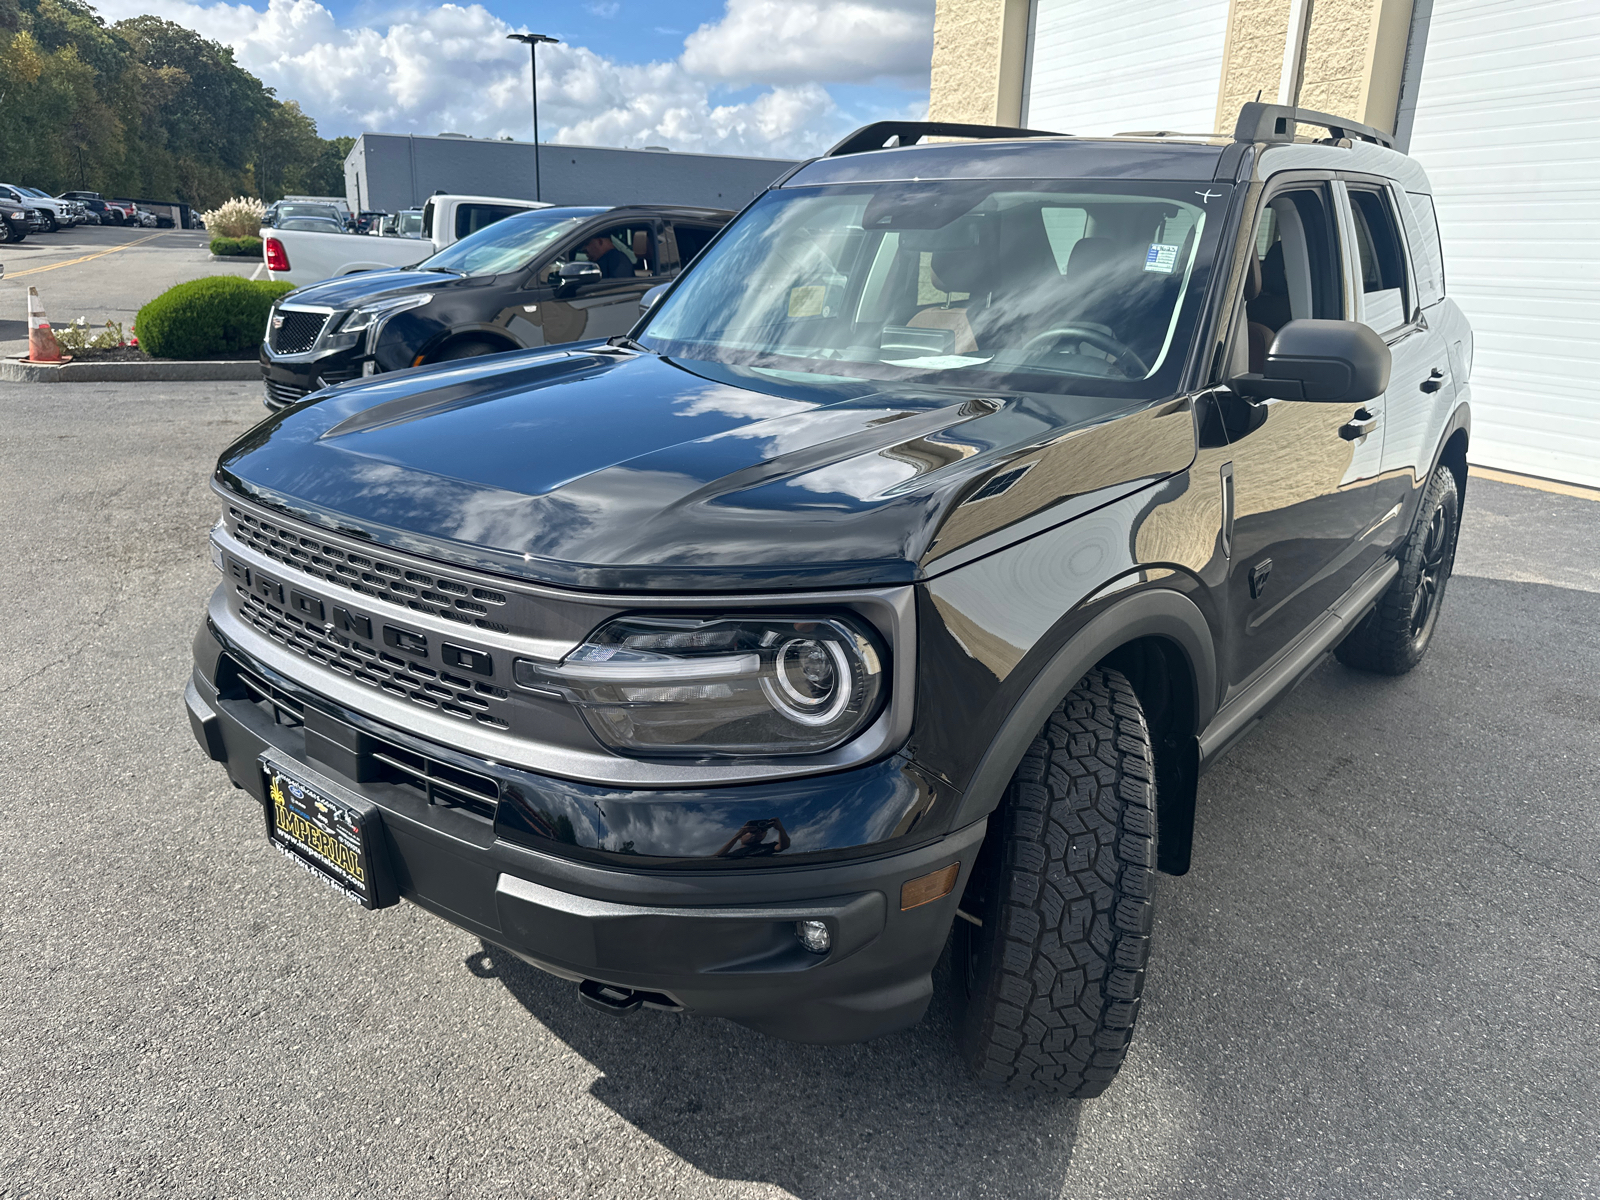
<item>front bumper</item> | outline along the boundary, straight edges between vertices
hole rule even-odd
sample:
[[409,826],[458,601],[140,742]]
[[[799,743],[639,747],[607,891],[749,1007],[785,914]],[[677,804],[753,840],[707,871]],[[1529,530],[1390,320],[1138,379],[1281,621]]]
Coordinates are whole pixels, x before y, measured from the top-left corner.
[[[506,838],[493,821],[369,779],[326,735],[337,720],[309,703],[304,727],[287,726],[271,715],[273,706],[218,695],[209,628],[202,627],[186,703],[196,739],[211,759],[224,763],[234,783],[265,804],[259,756],[266,751],[304,771],[312,783],[319,774],[375,803],[381,811],[384,847],[400,896],[558,976],[582,983],[592,994],[602,984],[655,1006],[721,1016],[781,1038],[814,1043],[852,1043],[907,1027],[920,1019],[932,994],[931,971],[945,943],[959,897],[985,830],[984,821],[908,849],[823,863],[747,864],[731,869],[630,869],[544,852]],[[959,862],[956,884],[944,898],[904,911],[899,908],[902,884]],[[822,920],[831,930],[832,948],[820,956],[804,949],[793,934],[798,920]],[[820,792],[841,788],[839,776],[821,776],[807,782]],[[746,788],[719,788],[735,804]]]
[[275,410],[297,402],[309,394],[322,388],[360,378],[365,373],[370,373],[371,357],[363,354],[360,347],[329,352],[313,357],[279,357],[270,352],[263,343],[259,353],[259,360],[262,365],[266,407]]

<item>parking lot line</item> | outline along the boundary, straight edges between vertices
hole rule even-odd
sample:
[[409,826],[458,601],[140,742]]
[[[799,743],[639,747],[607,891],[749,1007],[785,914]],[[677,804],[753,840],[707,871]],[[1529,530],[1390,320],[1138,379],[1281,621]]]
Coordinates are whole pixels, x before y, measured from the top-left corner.
[[159,233],[141,238],[134,241],[93,254],[57,263],[32,268],[11,274],[8,278],[14,279],[71,265],[79,264],[143,244],[165,235]]

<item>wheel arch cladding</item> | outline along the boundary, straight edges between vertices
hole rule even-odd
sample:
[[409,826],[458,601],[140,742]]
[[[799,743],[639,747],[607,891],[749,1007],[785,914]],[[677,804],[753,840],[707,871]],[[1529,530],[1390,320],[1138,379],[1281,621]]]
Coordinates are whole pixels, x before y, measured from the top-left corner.
[[1467,451],[1469,444],[1469,427],[1458,420],[1448,435],[1437,459],[1437,465],[1447,466],[1455,477],[1458,495],[1458,502],[1464,503],[1468,477]]
[[[1176,875],[1188,869],[1194,810],[1194,786],[1198,771],[1197,733],[1215,710],[1216,662],[1213,635],[1198,605],[1177,591],[1157,587],[1121,599],[1088,621],[1039,671],[1005,719],[973,773],[952,827],[959,828],[994,811],[1034,737],[1073,687],[1092,669],[1103,662],[1127,673],[1144,706],[1153,704],[1159,718],[1157,761],[1158,817],[1163,824],[1159,868]],[[1171,693],[1159,697],[1154,694],[1165,687]]]

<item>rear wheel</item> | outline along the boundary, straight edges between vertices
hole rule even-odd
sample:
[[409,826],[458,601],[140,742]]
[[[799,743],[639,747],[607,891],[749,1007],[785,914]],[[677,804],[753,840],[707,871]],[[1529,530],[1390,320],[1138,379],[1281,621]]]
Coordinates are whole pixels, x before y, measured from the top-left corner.
[[1446,585],[1452,570],[1459,529],[1460,501],[1454,473],[1441,465],[1429,481],[1413,533],[1400,560],[1400,571],[1371,612],[1334,651],[1340,662],[1355,669],[1394,675],[1405,674],[1422,660],[1437,625]]
[[986,842],[960,907],[983,922],[980,928],[958,919],[954,946],[958,996],[964,1000],[961,1034],[964,1057],[979,1079],[1010,1089],[1091,1097],[1105,1091],[1122,1065],[1136,1024],[1149,952],[1155,878],[1156,818],[1152,746],[1140,702],[1124,675],[1098,667],[1073,688],[1025,753],[994,820],[1003,824]]

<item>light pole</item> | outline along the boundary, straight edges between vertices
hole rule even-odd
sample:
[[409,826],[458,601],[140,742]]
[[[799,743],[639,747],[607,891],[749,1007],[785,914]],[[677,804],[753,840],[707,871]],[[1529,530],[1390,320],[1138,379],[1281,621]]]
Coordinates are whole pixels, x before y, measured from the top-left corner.
[[529,45],[532,82],[532,104],[535,154],[535,183],[536,201],[542,200],[541,191],[537,105],[536,47],[540,43],[559,44],[559,40],[542,34],[514,33],[507,36],[507,40],[516,40]]

